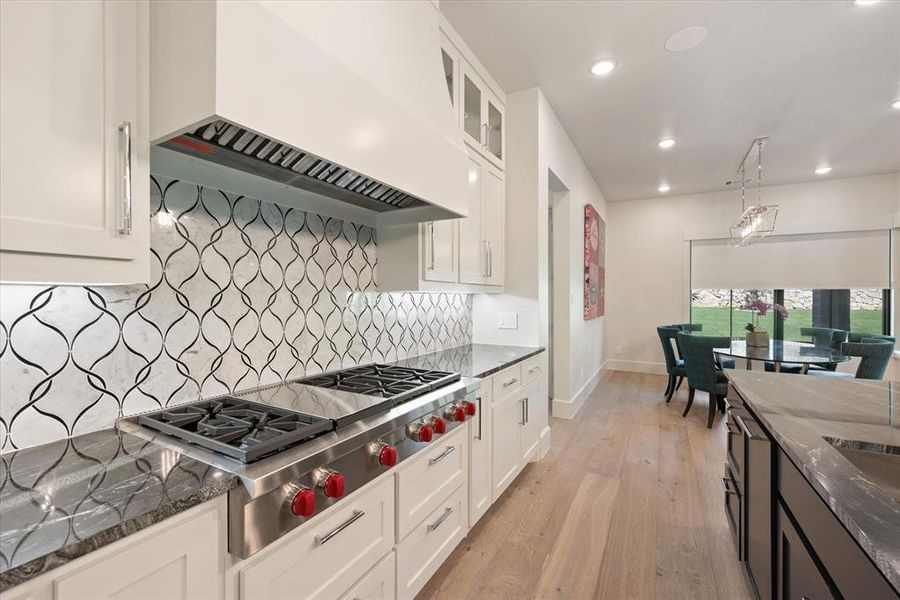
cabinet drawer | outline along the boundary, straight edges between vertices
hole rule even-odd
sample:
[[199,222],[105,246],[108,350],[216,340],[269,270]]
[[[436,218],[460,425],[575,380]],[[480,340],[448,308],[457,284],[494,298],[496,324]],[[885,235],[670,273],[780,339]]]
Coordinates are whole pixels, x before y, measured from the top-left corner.
[[522,384],[522,375],[521,362],[503,370],[492,376],[493,382],[493,396],[495,403],[509,394],[514,392],[520,388]]
[[336,507],[337,511],[319,522],[311,521],[291,540],[272,549],[240,573],[241,600],[269,600],[277,598],[304,598],[327,599],[339,598],[346,590],[348,583],[359,579],[392,549],[394,538],[394,480],[389,477],[353,499],[349,498]]
[[462,485],[436,506],[397,548],[398,575],[397,580],[397,595],[399,599],[412,598],[418,593],[466,534],[467,508],[467,492],[466,485]]
[[521,366],[523,385],[527,386],[539,379],[544,369],[544,363],[545,353],[542,352],[537,355],[523,362]]
[[397,474],[398,506],[397,539],[401,540],[429,514],[435,509],[440,501],[467,479],[468,463],[467,427],[459,427],[451,434],[437,438],[432,447],[401,469]]
[[340,600],[393,600],[396,596],[396,554],[392,551],[365,575],[347,592],[342,596]]
[[739,560],[744,560],[744,555],[742,541],[743,531],[741,515],[742,507],[742,500],[741,495],[734,481],[732,472],[726,465],[725,474],[723,478],[724,494],[724,505],[727,522],[732,531],[732,535],[737,551],[737,556]]

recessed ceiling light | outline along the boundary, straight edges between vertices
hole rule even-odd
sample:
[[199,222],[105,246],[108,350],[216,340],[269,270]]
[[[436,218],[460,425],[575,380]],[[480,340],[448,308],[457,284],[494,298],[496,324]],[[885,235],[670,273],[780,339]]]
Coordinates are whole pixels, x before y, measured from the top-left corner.
[[617,64],[615,60],[611,58],[607,58],[599,60],[591,65],[590,70],[590,74],[597,76],[603,76],[607,75],[615,69]]
[[895,101],[891,105],[893,109],[900,110],[900,99],[899,99]]
[[658,146],[663,149],[669,149],[675,145],[675,140],[672,138],[666,138],[658,141]]
[[865,6],[872,5],[878,3],[879,0],[853,0],[853,4],[857,6]]
[[670,191],[670,187],[668,184],[664,183],[658,187],[658,191],[662,193],[666,193],[666,192]]
[[694,48],[701,44],[706,38],[708,33],[707,28],[700,26],[692,26],[678,31],[671,35],[665,42],[665,48],[670,52],[683,52]]
[[815,169],[815,174],[820,175],[824,175],[829,173],[833,169],[829,166],[821,166]]

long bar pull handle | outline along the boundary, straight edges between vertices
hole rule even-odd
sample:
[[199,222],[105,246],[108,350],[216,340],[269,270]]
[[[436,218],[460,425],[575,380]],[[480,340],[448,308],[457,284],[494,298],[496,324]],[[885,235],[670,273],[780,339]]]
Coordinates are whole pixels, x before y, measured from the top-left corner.
[[488,247],[488,277],[493,277],[493,261],[492,248],[492,244],[490,240],[487,241]]
[[477,438],[480,442],[482,439],[482,433],[483,435],[482,428],[483,416],[484,414],[482,404],[482,397],[478,396],[476,399],[478,403],[478,431]]
[[364,516],[365,512],[357,509],[350,518],[328,533],[322,536],[316,536],[315,540],[318,545],[324,544],[333,538],[355,522]]
[[521,404],[521,412],[522,420],[519,424],[523,427],[527,422],[525,414],[526,410],[526,406],[525,405],[526,401],[525,397],[520,400]]
[[482,240],[482,276],[487,278],[488,274],[488,240]]
[[455,451],[456,447],[454,446],[448,446],[441,454],[436,457],[432,458],[428,461],[430,466],[435,464],[441,461],[453,452]]
[[488,124],[483,122],[482,126],[483,134],[483,138],[484,138],[482,143],[483,147],[487,148],[488,146]]
[[433,531],[438,528],[442,524],[454,513],[454,507],[446,507],[444,513],[433,523],[428,525],[427,528],[428,531]]
[[429,225],[430,239],[430,270],[434,270],[435,266],[435,254],[434,250],[435,248],[435,244],[434,223],[430,221]]
[[530,417],[530,402],[529,397],[525,397],[525,424],[529,423]]
[[502,384],[503,388],[506,388],[518,382],[518,378],[512,378]]
[[118,128],[119,133],[123,137],[124,149],[122,183],[123,187],[122,204],[122,224],[119,229],[119,233],[125,235],[130,235],[132,231],[133,201],[132,188],[132,146],[131,125],[130,121],[124,121]]

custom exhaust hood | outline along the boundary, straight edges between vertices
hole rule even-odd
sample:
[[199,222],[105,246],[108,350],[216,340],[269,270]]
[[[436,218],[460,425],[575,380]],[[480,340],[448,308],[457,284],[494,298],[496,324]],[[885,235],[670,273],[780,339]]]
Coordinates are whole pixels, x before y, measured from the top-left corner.
[[283,2],[256,0],[203,0],[196,2],[164,2],[151,4],[151,141],[179,155],[241,171],[370,211],[385,222],[404,223],[467,216],[467,161],[462,135],[456,124],[443,75],[437,11],[431,1]]

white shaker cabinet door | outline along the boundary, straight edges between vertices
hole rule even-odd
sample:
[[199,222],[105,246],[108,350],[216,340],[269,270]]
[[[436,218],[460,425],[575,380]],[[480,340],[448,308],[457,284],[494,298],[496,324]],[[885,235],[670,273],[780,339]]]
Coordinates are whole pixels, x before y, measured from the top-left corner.
[[422,239],[423,244],[424,268],[423,279],[427,281],[449,282],[453,283],[458,282],[457,220],[431,221],[422,225],[423,234]]
[[484,172],[482,210],[481,214],[482,224],[482,232],[485,242],[487,254],[487,265],[484,283],[492,285],[503,285],[505,281],[505,204],[506,204],[504,174],[492,166],[486,166]]
[[145,281],[149,275],[149,184],[147,126],[148,18],[147,4],[136,0],[88,0],[77,2],[33,0],[3,0],[0,4],[0,224],[0,280],[101,283]]

